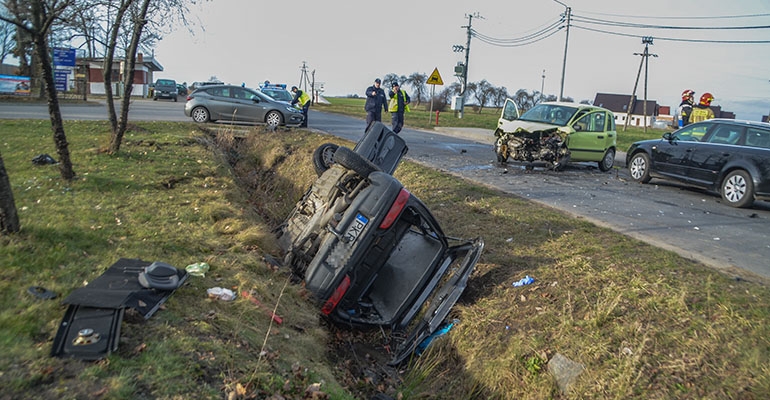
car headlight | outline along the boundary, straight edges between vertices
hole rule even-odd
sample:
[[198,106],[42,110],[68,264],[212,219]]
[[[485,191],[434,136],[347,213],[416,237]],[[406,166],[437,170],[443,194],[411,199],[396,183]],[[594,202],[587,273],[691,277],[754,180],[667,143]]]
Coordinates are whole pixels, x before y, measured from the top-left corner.
[[292,113],[301,113],[301,110],[298,109],[292,106],[288,106],[287,105],[286,110]]

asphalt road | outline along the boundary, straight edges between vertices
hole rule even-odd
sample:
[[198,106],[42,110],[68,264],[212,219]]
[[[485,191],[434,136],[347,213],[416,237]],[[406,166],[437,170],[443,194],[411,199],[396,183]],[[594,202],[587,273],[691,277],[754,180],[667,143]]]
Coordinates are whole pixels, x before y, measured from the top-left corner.
[[[502,166],[496,163],[492,145],[492,131],[438,127],[438,132],[404,129],[401,133],[409,146],[408,159],[539,203],[606,227],[745,279],[770,279],[770,202],[757,202],[752,209],[737,209],[721,204],[721,198],[713,194],[660,180],[642,186],[631,181],[625,168],[618,168],[608,173],[601,173],[594,163],[573,163],[560,173],[537,167],[528,172],[520,162]],[[317,112],[311,109],[309,117],[309,128],[356,141],[362,136],[365,125],[364,120],[344,116]],[[190,121],[183,113],[184,101],[181,97],[179,102],[142,100],[132,100],[130,119],[137,120]],[[48,119],[47,106],[38,104],[0,103],[0,119]],[[106,108],[103,103],[87,105],[62,105],[63,119],[105,120]],[[493,234],[515,237],[516,226],[502,228]],[[622,162],[622,155],[618,155],[618,166]]]

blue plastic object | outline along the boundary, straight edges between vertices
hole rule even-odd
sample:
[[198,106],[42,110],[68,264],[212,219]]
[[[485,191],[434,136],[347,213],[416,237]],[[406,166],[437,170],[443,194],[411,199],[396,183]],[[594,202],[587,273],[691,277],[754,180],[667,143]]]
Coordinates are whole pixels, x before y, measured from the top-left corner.
[[511,284],[515,287],[518,287],[530,284],[534,282],[535,280],[528,275],[526,276],[520,280]]

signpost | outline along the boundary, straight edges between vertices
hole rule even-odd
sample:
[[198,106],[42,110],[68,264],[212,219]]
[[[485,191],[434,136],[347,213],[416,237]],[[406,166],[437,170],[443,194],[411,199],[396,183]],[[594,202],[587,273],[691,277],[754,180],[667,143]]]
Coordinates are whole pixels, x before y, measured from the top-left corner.
[[[431,98],[431,102],[429,116],[429,120],[433,110],[433,101],[435,94],[435,85],[443,85],[443,81],[437,68],[437,66],[427,80],[426,83],[432,85]],[[436,118],[436,124],[438,124],[438,118]]]

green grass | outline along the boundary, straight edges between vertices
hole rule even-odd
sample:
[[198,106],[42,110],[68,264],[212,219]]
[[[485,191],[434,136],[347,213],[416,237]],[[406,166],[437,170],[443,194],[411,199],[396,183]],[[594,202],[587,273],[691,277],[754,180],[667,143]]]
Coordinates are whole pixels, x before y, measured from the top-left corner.
[[[487,399],[606,398],[619,399],[761,399],[770,394],[770,293],[761,279],[735,279],[697,263],[554,210],[407,161],[394,174],[431,209],[449,236],[483,237],[487,245],[467,288],[450,315],[459,322],[421,357],[386,381],[382,370],[356,342],[370,339],[344,329],[332,329],[319,319],[317,307],[302,286],[288,282],[287,271],[269,266],[263,256],[278,255],[271,230],[282,221],[315,177],[310,155],[323,142],[352,145],[344,140],[289,128],[267,133],[258,128],[205,130],[190,123],[138,123],[132,126],[118,155],[104,153],[109,135],[105,122],[67,122],[65,126],[77,179],[64,183],[55,166],[34,166],[30,160],[40,153],[55,155],[48,121],[0,121],[0,150],[10,178],[23,230],[0,240],[0,398],[44,399],[93,398],[127,399],[160,398],[306,398],[305,390],[315,383],[333,399],[369,398],[380,390],[402,399],[482,398]],[[51,342],[66,309],[60,299],[97,277],[120,257],[165,261],[180,267],[205,260],[213,269],[203,278],[191,277],[151,319],[125,318],[118,350],[102,362],[50,358]],[[206,289],[215,286],[252,291],[262,304],[285,319],[282,325],[271,324],[267,311],[241,298],[229,303],[207,299]],[[583,365],[584,370],[562,395],[547,364],[557,353]],[[59,300],[41,301],[25,292],[35,284],[58,292]],[[537,279],[533,284],[517,288],[510,285],[527,274]]]

